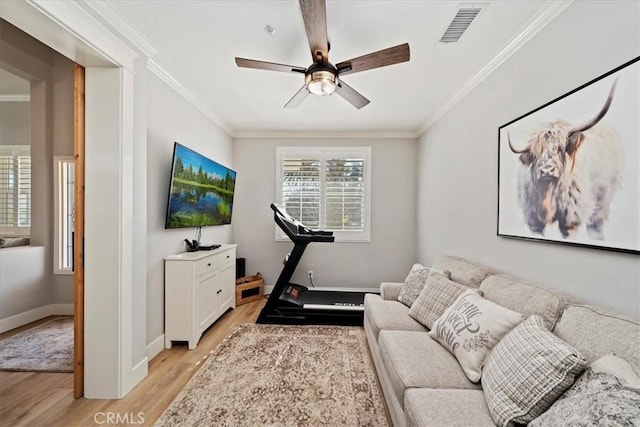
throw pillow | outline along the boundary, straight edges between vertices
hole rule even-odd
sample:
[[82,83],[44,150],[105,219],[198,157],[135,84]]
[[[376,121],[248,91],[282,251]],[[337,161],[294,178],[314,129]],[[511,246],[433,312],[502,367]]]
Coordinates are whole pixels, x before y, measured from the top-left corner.
[[599,373],[603,372],[615,376],[620,382],[624,386],[640,389],[640,377],[628,361],[612,354],[608,354],[593,362],[590,367],[594,372]]
[[[628,384],[640,385],[640,379],[634,372],[628,362],[615,356],[605,356],[592,364],[560,398],[545,412],[540,416],[532,421],[529,425],[535,427],[566,425],[586,426],[597,425],[636,425],[640,419],[640,388]],[[616,365],[609,365],[612,361]],[[622,366],[622,371],[617,369]]]
[[428,328],[432,328],[433,324],[456,299],[460,295],[470,288],[454,282],[442,275],[434,272],[428,277],[424,287],[408,312],[410,316]]
[[497,425],[506,426],[515,423],[527,424],[548,409],[559,396],[572,385],[576,378],[585,368],[585,359],[578,351],[551,333],[546,327],[541,317],[537,315],[532,315],[506,334],[488,355],[483,368],[482,377],[483,391],[491,417]]
[[508,332],[524,319],[523,315],[499,305],[482,297],[472,290],[467,290],[458,297],[455,301],[435,322],[429,334],[454,355],[460,364],[469,380],[476,383],[480,380],[482,364],[491,350],[503,337]]
[[439,270],[434,270],[429,267],[425,267],[417,262],[413,266],[405,280],[398,296],[398,300],[407,306],[411,307],[422,290],[429,275],[433,272],[437,271],[449,277],[450,273],[451,272]]

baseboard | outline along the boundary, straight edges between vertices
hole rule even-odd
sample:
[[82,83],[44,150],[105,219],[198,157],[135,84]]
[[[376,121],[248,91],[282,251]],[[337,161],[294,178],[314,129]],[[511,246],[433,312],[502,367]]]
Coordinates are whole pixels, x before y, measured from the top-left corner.
[[148,358],[145,356],[141,361],[131,368],[129,375],[123,376],[122,387],[119,398],[125,397],[129,392],[147,376],[148,372]]
[[73,315],[74,309],[74,304],[49,304],[8,317],[0,320],[0,334],[5,332],[52,315]]
[[150,361],[161,352],[164,348],[164,341],[165,337],[164,334],[154,340],[146,346],[146,355],[148,360]]
[[74,315],[74,304],[52,304],[48,306],[51,307],[51,313],[48,315]]
[[148,375],[148,358],[145,356],[141,361],[132,368],[130,374],[127,379],[129,386],[127,390],[123,394],[122,398],[127,394],[137,385]]
[[[324,287],[318,286],[314,288],[309,287],[309,289],[316,290],[325,290],[334,291],[351,292],[380,293],[379,287],[375,288],[366,288],[344,287]],[[263,293],[266,295],[270,294],[273,290],[274,286],[263,286]]]

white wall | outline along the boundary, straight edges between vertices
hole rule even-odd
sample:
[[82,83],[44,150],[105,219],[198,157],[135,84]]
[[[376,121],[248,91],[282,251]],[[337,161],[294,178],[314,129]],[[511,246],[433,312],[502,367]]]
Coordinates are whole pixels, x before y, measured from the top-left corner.
[[431,264],[440,254],[456,254],[472,258],[519,277],[523,277],[577,296],[590,303],[596,303],[640,319],[640,260],[638,256],[592,249],[510,239],[496,236],[497,200],[497,169],[498,127],[523,114],[640,55],[640,2],[575,2],[418,139],[418,259]]
[[350,139],[284,138],[239,138],[234,140],[234,163],[237,173],[236,189],[233,214],[234,242],[238,244],[237,255],[246,258],[246,273],[250,275],[261,271],[267,286],[274,286],[282,267],[282,259],[293,247],[292,242],[275,242],[273,213],[269,205],[276,200],[275,150],[277,146],[372,146],[371,243],[316,243],[308,246],[293,278],[296,283],[308,285],[306,271],[313,269],[315,286],[376,288],[381,281],[403,281],[414,259],[416,246],[415,223],[416,142],[412,139]]
[[0,135],[0,144],[5,145],[30,145],[30,101],[10,102],[6,101],[4,102],[0,101],[0,128],[2,131]]
[[[232,169],[232,140],[229,136],[176,92],[154,75],[149,73],[148,89],[147,134],[147,213],[147,345],[164,334],[164,256],[185,251],[184,238],[195,239],[196,228],[164,230],[166,209],[168,200],[173,146],[176,141]],[[231,243],[231,225],[203,227],[201,242],[206,243]]]

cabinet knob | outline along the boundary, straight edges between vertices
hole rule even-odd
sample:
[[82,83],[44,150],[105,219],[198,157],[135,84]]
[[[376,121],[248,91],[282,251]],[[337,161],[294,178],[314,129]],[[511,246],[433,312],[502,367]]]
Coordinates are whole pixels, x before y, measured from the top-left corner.
[[210,261],[207,265],[209,268],[211,265]]
[[227,255],[226,257],[227,259],[230,258],[230,255]]

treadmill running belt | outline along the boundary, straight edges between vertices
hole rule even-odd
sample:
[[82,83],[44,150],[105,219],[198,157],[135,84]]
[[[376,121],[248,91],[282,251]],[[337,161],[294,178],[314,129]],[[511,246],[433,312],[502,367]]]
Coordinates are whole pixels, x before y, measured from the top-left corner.
[[365,292],[349,292],[327,291],[322,291],[308,290],[301,294],[301,301],[305,304],[348,306],[359,306],[363,305]]

